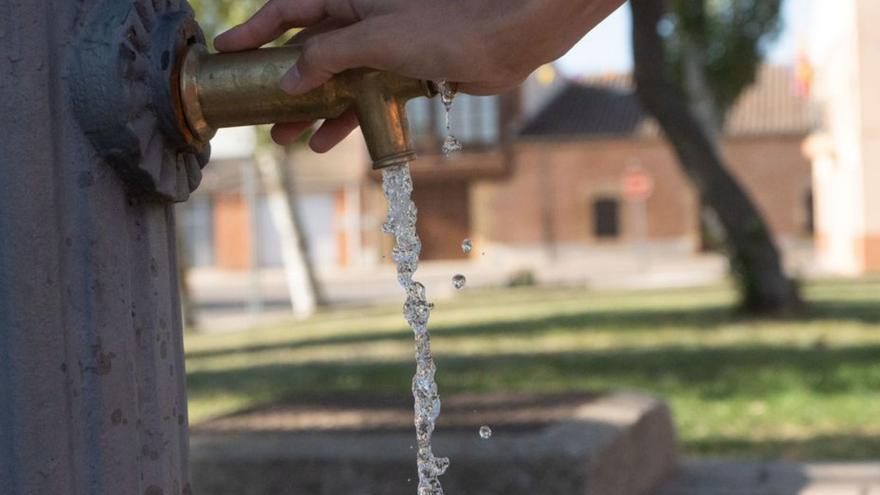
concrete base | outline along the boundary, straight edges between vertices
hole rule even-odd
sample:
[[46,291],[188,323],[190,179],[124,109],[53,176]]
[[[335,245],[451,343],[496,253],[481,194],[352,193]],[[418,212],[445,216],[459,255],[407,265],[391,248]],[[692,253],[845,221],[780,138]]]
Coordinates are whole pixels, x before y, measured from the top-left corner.
[[[664,403],[652,398],[627,393],[594,397],[544,396],[463,397],[446,400],[435,440],[435,454],[451,457],[451,468],[441,479],[447,493],[493,495],[642,495],[657,487],[675,471],[678,457],[670,413]],[[404,426],[411,421],[411,406],[401,405],[372,407],[283,406],[214,421],[196,429],[192,441],[193,484],[196,492],[217,495],[340,495],[412,495],[416,489],[415,472],[414,434]],[[482,423],[493,427],[493,437],[483,440],[477,433]]]

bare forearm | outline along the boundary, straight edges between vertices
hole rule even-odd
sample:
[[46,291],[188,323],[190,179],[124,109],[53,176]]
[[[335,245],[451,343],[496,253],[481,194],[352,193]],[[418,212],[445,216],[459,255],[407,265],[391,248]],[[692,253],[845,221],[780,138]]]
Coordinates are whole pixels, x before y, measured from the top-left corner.
[[[297,27],[304,28],[294,39],[304,45],[302,56],[281,83],[285,90],[294,94],[306,92],[318,87],[335,74],[350,68],[365,67],[391,71],[424,80],[447,80],[458,83],[460,91],[476,94],[497,94],[516,86],[536,68],[563,55],[587,32],[622,4],[624,0],[271,0],[248,21],[217,37],[214,45],[223,52],[255,48],[276,38],[286,30]],[[352,115],[344,115],[340,121],[326,124],[313,140],[313,147],[320,151],[328,149],[358,124]],[[276,130],[275,136],[278,141],[290,141],[308,125],[289,124]]]

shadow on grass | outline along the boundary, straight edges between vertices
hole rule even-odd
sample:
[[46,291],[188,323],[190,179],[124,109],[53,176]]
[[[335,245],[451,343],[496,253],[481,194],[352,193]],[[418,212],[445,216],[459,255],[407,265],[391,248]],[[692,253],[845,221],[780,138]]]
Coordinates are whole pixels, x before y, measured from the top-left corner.
[[[718,305],[698,308],[629,310],[595,310],[572,314],[540,318],[465,325],[433,325],[430,330],[445,339],[461,337],[512,336],[538,336],[557,331],[639,331],[650,330],[661,331],[702,330],[709,332],[727,324],[766,321],[742,316],[727,306]],[[187,352],[186,356],[191,359],[215,357],[233,354],[257,353],[272,350],[290,350],[314,347],[390,341],[408,341],[412,339],[412,331],[400,330],[345,335],[296,341],[285,343],[261,344],[223,349]],[[868,324],[880,324],[880,303],[873,301],[821,301],[811,303],[809,311],[797,317],[774,320],[792,322],[853,321]]]
[[[490,354],[470,356],[438,357],[438,382],[443,393],[494,392],[552,392],[603,391],[622,388],[637,390],[673,399],[694,398],[700,401],[749,401],[772,398],[795,390],[805,409],[827,397],[844,394],[875,394],[880,387],[880,348],[878,344],[832,348],[753,344],[721,348],[666,347],[655,349],[620,349],[541,354]],[[332,363],[255,365],[244,368],[189,372],[188,390],[193,401],[210,400],[213,395],[245,396],[248,407],[317,394],[388,395],[407,396],[414,365],[410,360],[367,363],[343,359]],[[558,330],[576,331],[652,329],[663,333],[665,325],[710,331],[724,324],[745,321],[724,307],[714,307],[695,310],[649,310],[638,312],[597,311],[531,320],[435,328],[445,338],[457,336],[539,335]],[[880,438],[851,436],[816,437],[803,440],[752,440],[746,435],[741,438],[684,439],[683,445],[688,453],[718,456],[746,456],[768,458],[849,460],[880,457]],[[808,315],[788,321],[880,323],[880,305],[872,302],[814,302]],[[412,340],[410,330],[375,334],[342,336],[293,342],[280,347],[287,348],[349,344],[382,340]],[[188,357],[218,356],[231,352],[255,352],[280,346],[271,345],[217,352],[191,353]]]
[[[792,344],[749,344],[719,348],[676,347],[597,350],[533,355],[527,347],[521,354],[497,354],[488,349],[486,355],[439,357],[438,379],[442,393],[603,391],[622,388],[644,391],[699,410],[699,404],[720,401],[741,404],[760,399],[771,400],[786,393],[805,408],[847,393],[852,397],[875,395],[880,388],[880,344],[844,347],[805,347]],[[799,317],[778,320],[748,319],[721,305],[637,310],[595,310],[523,320],[491,322],[467,325],[435,325],[432,329],[441,339],[504,336],[538,337],[557,332],[679,332],[683,330],[712,332],[726,325],[769,322],[824,324],[845,323],[880,324],[880,305],[868,297],[842,301],[833,296],[812,299],[809,310]],[[367,396],[375,395],[408,396],[414,364],[409,360],[368,363],[341,359],[333,363],[260,365],[255,354],[252,367],[192,372],[188,375],[189,394],[194,401],[209,401],[214,394],[240,397],[249,407],[314,395]],[[690,454],[768,458],[849,460],[880,457],[880,438],[855,435],[818,436],[799,440],[753,440],[745,432],[742,437],[685,438],[682,445]],[[269,350],[345,345],[383,341],[411,341],[412,333],[406,328],[390,331],[313,338],[283,343],[187,353],[189,359],[258,353]],[[702,412],[687,409],[691,417]],[[853,420],[852,431],[858,431],[859,425]],[[707,417],[708,422],[726,420]]]
[[[661,350],[623,350],[532,355],[489,355],[438,359],[438,381],[443,392],[485,392],[602,390],[628,388],[671,397],[686,395],[706,400],[743,398],[748,399],[769,398],[778,393],[798,389],[815,396],[861,392],[872,393],[880,388],[880,373],[871,372],[880,358],[880,345],[826,349],[756,346],[733,348],[707,349],[665,348]],[[189,391],[192,398],[207,397],[217,392],[256,397],[260,401],[279,400],[300,394],[365,393],[404,393],[409,390],[413,364],[409,362],[355,363],[338,362],[326,364],[259,365],[242,369],[191,372],[188,376]]]

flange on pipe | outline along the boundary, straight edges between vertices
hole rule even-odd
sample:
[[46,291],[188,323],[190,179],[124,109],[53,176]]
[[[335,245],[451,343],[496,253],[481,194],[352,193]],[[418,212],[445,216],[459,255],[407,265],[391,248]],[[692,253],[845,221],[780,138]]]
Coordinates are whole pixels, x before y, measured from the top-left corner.
[[[186,2],[141,0],[133,3],[107,0],[76,46],[70,82],[78,119],[98,153],[115,168],[133,192],[167,201],[184,201],[197,186],[209,154],[208,141],[219,128],[247,125],[297,122],[338,117],[349,108],[354,108],[376,170],[409,162],[416,157],[408,132],[406,104],[412,98],[437,96],[435,84],[387,72],[364,68],[344,71],[309,93],[293,96],[281,91],[280,80],[302,55],[302,47],[293,45],[235,53],[208,54],[203,36]],[[153,163],[161,163],[161,167],[148,167]]]
[[92,11],[98,13],[82,31],[83,35],[74,46],[67,80],[78,121],[97,152],[123,178],[129,193],[162,202],[183,202],[197,188],[201,180],[201,169],[208,163],[210,146],[192,139],[185,126],[180,125],[179,61],[193,44],[205,44],[204,35],[194,19],[192,8],[184,1],[168,0],[159,1],[145,0],[128,1],[106,0]]

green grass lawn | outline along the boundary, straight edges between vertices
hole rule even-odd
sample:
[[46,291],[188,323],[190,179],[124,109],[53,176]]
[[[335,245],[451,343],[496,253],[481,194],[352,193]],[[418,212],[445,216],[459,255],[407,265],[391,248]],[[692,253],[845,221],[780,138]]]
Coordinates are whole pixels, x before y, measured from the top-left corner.
[[[690,454],[829,460],[880,458],[880,279],[854,282],[820,282],[804,288],[811,308],[803,317],[788,319],[744,319],[731,312],[735,294],[724,288],[627,292],[601,292],[567,289],[526,289],[464,292],[455,299],[438,303],[431,322],[441,393],[495,391],[577,391],[627,389],[663,396],[672,407],[683,448]],[[408,395],[413,367],[412,334],[402,320],[399,306],[329,311],[309,321],[238,333],[215,335],[188,335],[186,342],[191,421],[195,423],[210,417],[301,394],[368,393]]]

